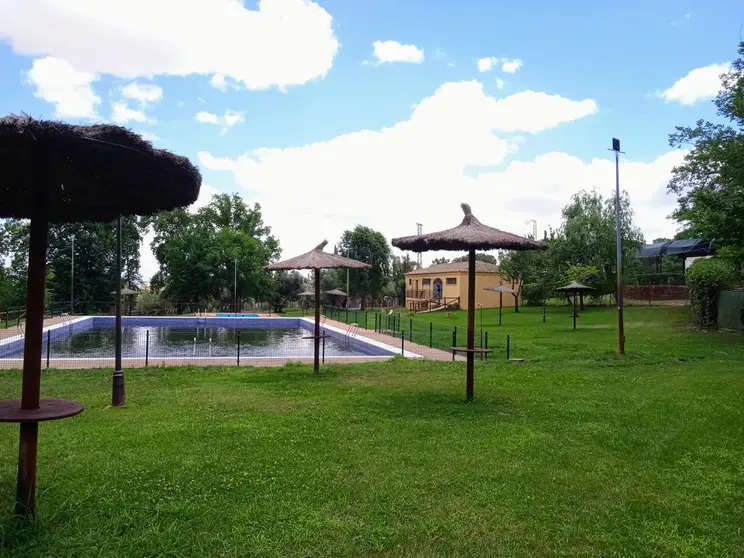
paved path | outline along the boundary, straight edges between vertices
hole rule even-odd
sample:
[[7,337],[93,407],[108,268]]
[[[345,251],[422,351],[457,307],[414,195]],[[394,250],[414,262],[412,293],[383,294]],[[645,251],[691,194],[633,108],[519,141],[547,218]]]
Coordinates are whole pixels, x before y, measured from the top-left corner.
[[[22,335],[22,330],[16,325],[12,325],[5,329],[4,327],[4,323],[0,323],[0,340],[18,335]],[[44,320],[44,328],[53,325],[57,324],[64,321],[68,321],[73,318],[68,316],[64,317],[57,316],[53,318],[48,318]],[[21,324],[25,329],[25,321]]]

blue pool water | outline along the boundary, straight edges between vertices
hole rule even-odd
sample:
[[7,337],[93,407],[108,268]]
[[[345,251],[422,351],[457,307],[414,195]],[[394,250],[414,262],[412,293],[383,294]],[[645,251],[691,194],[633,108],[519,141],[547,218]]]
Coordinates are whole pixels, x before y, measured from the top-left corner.
[[[313,340],[308,338],[312,333],[313,323],[299,318],[242,318],[234,317],[196,318],[122,317],[122,358],[168,358],[207,358],[236,357],[239,347],[241,358],[274,357],[311,357],[314,352]],[[77,320],[67,325],[53,327],[44,333],[42,355],[46,358],[48,343],[50,359],[112,358],[114,353],[114,317],[91,317]],[[395,349],[371,344],[361,338],[349,339],[341,332],[325,330],[331,336],[325,339],[325,353],[326,357],[341,356],[388,356],[394,354]],[[23,357],[23,339],[0,343],[0,359],[18,359]]]

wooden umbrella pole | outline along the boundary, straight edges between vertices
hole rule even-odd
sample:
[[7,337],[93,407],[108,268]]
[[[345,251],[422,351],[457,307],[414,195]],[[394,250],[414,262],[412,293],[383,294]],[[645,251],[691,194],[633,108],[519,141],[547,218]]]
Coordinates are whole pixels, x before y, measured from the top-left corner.
[[469,349],[466,356],[467,360],[467,376],[466,383],[467,401],[472,403],[474,396],[474,353],[472,350],[474,346],[475,310],[475,289],[476,271],[475,249],[470,249],[468,256],[468,314],[467,337],[467,348]]
[[574,293],[573,316],[573,328],[575,331],[576,327],[577,312],[576,303],[576,297],[577,297],[576,293]]
[[[43,215],[31,220],[27,285],[26,324],[24,347],[24,363],[22,383],[22,395],[21,408],[25,410],[39,409],[40,383],[45,283],[45,271],[48,225]],[[33,515],[35,506],[36,471],[38,434],[38,422],[22,422],[20,426],[20,437],[16,503],[15,513],[19,515]]]
[[319,370],[320,330],[320,270],[315,268],[315,315],[314,338],[314,372],[318,374]]

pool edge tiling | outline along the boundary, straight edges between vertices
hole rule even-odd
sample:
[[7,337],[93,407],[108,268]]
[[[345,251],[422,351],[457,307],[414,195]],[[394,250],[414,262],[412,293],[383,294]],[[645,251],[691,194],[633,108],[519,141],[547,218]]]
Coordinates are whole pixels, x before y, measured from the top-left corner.
[[[123,316],[122,327],[171,327],[177,329],[224,327],[238,329],[301,327],[309,332],[315,327],[312,318],[292,317],[181,317]],[[422,355],[361,335],[349,336],[345,330],[331,325],[323,325],[322,330],[337,342],[341,341],[362,354],[352,355],[325,356],[325,362],[356,362],[386,360],[398,354],[408,358],[422,358]],[[44,328],[44,342],[79,333],[98,327],[113,327],[116,319],[112,316],[84,316]],[[0,340],[0,368],[22,368],[23,335],[19,335]],[[238,365],[235,357],[192,357],[164,358],[152,355],[149,360],[150,365]],[[49,358],[49,368],[75,368],[108,367],[113,365],[113,345],[109,354],[102,354],[100,358]],[[312,360],[312,356],[304,355],[250,356],[246,355],[240,358],[240,366],[280,365],[289,362],[307,362]],[[131,367],[136,364],[146,365],[143,357],[124,357],[124,361]],[[46,360],[45,354],[41,360]]]

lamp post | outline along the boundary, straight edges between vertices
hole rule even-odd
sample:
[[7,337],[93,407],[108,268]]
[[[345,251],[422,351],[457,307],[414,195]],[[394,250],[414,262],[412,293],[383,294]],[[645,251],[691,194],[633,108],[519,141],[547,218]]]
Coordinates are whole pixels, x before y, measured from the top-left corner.
[[618,327],[619,353],[624,355],[625,349],[623,294],[622,271],[621,227],[620,216],[620,198],[619,175],[619,154],[622,153],[620,149],[620,140],[612,137],[612,150],[615,154],[616,170],[616,197],[615,201],[616,223],[616,256],[617,278]]
[[234,312],[237,316],[238,311],[237,288],[237,264],[238,260],[236,258],[234,261]]
[[70,315],[74,314],[74,256],[75,238],[73,234],[72,238],[71,249],[71,282],[70,289],[71,287],[70,298],[71,307],[70,310]]

